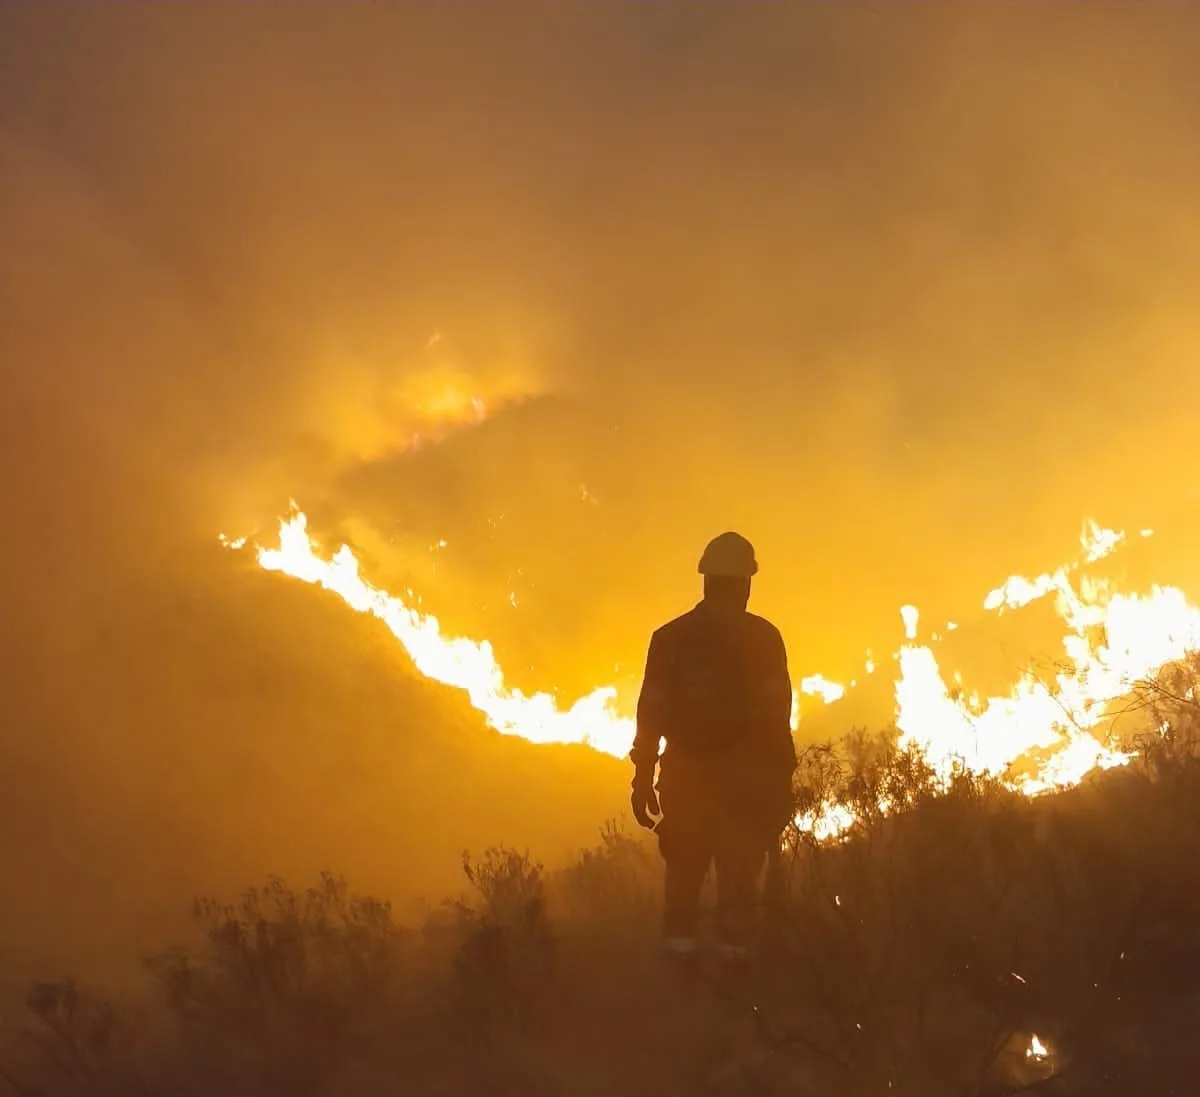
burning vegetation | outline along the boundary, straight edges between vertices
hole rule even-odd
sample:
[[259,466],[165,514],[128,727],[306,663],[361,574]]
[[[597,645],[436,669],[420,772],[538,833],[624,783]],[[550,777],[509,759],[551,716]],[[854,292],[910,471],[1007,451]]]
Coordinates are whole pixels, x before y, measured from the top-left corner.
[[[1014,575],[986,596],[982,605],[989,613],[1006,614],[1051,596],[1064,627],[1062,660],[1048,676],[1026,671],[1006,696],[983,697],[963,687],[961,675],[952,675],[952,689],[933,649],[918,642],[919,615],[915,606],[902,607],[906,638],[895,656],[895,721],[901,749],[910,750],[946,785],[957,771],[998,780],[1029,795],[1072,787],[1093,771],[1127,764],[1132,754],[1116,745],[1113,718],[1134,687],[1200,645],[1200,612],[1177,587],[1155,587],[1145,595],[1121,592],[1086,570],[1121,547],[1126,534],[1087,523],[1077,560],[1032,579]],[[618,708],[616,687],[600,687],[563,709],[554,693],[525,694],[508,686],[490,643],[443,636],[437,617],[416,608],[411,590],[407,600],[377,588],[362,576],[352,549],[344,545],[326,558],[310,538],[305,513],[297,510],[280,522],[278,546],[255,548],[260,566],[332,591],[354,610],[376,615],[402,645],[420,674],[464,691],[494,729],[538,743],[583,743],[620,758],[627,754],[633,737],[633,719]],[[825,801],[798,823],[819,836],[831,836],[852,822],[845,804]],[[846,694],[846,686],[812,673],[799,679],[798,692],[835,704]]]
[[[1123,595],[1087,576],[1086,568],[1121,543],[1120,536],[1090,526],[1078,561],[1033,580],[1010,579],[986,598],[985,609],[1002,614],[1054,595],[1070,661],[1048,679],[1026,675],[1008,697],[984,699],[947,687],[931,647],[917,643],[919,616],[907,606],[896,688],[897,729],[877,736],[860,732],[802,749],[795,784],[795,820],[765,879],[756,968],[732,983],[714,966],[690,989],[668,980],[653,956],[660,876],[654,848],[613,824],[571,863],[546,869],[522,852],[500,847],[463,860],[467,894],[403,926],[386,900],[355,895],[334,875],[298,892],[275,879],[232,902],[199,901],[195,941],[153,957],[149,998],[110,1004],[68,980],[39,984],[29,993],[27,1022],[5,1024],[0,1054],[4,1080],[16,1094],[213,1093],[443,1092],[916,1095],[1174,1093],[1193,1076],[1194,976],[1200,972],[1200,889],[1188,868],[1200,855],[1200,662],[1191,648],[1196,612],[1175,589]],[[426,676],[461,687],[497,730],[539,741],[580,741],[623,755],[632,729],[607,689],[562,710],[553,695],[509,691],[489,645],[442,637],[437,620],[366,582],[349,548],[323,558],[298,512],[282,523],[279,547],[256,549],[262,567],[329,588],[354,609],[380,617]],[[831,706],[841,700],[837,685],[812,675]],[[1119,744],[1112,738],[1117,715],[1127,726]]]
[[[0,1028],[0,1070],[16,1094],[331,1094],[404,1088],[409,1092],[575,1093],[913,1095],[1170,1092],[1192,1075],[1193,978],[1200,969],[1200,889],[1188,867],[1200,856],[1200,727],[1196,699],[1195,609],[1170,587],[1135,596],[1098,580],[1093,566],[1124,543],[1120,535],[1088,526],[1078,560],[1036,579],[1010,579],[985,599],[985,613],[1007,615],[1051,597],[1066,629],[1063,664],[1050,675],[1026,674],[1007,697],[975,697],[941,669],[914,608],[905,607],[906,636],[895,657],[895,729],[804,746],[795,780],[794,820],[764,882],[756,967],[736,981],[706,963],[691,988],[669,980],[656,955],[661,866],[650,842],[609,825],[600,844],[549,868],[508,847],[464,858],[464,896],[402,919],[384,899],[355,895],[334,875],[300,891],[273,880],[235,900],[196,904],[197,935],[150,961],[148,990],[109,1002],[69,980],[39,984],[28,996],[26,1016]],[[489,644],[444,638],[436,618],[369,584],[348,547],[324,557],[298,511],[282,522],[278,546],[251,549],[263,568],[327,588],[355,610],[379,617],[425,676],[459,687],[497,730],[538,742],[581,742],[623,756],[633,729],[613,689],[600,689],[564,709],[553,695],[510,690]],[[799,673],[797,682],[834,714],[855,688]]]

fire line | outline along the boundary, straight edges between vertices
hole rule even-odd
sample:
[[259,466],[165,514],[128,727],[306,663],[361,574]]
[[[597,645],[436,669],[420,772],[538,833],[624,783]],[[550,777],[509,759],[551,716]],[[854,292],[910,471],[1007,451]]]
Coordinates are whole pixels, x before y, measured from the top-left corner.
[[[1030,795],[1074,785],[1094,769],[1124,765],[1132,756],[1107,745],[1100,739],[1111,704],[1127,694],[1133,685],[1200,646],[1200,611],[1175,587],[1155,587],[1146,595],[1118,593],[1080,573],[1082,569],[1118,549],[1125,535],[1089,523],[1083,536],[1079,559],[1032,580],[1014,575],[984,598],[983,609],[1000,614],[1052,595],[1064,626],[1064,667],[1049,681],[1024,673],[1006,696],[982,698],[950,691],[933,650],[917,641],[919,617],[915,606],[902,607],[906,636],[896,656],[895,715],[902,746],[916,748],[940,775],[959,765],[975,773],[1005,776],[1017,762],[1033,772],[1013,783]],[[378,617],[402,645],[421,675],[462,690],[494,729],[538,743],[580,743],[621,758],[628,754],[635,721],[616,707],[617,689],[602,685],[564,709],[552,692],[525,693],[507,685],[490,643],[444,635],[437,618],[374,586],[360,574],[358,562],[346,545],[326,558],[309,537],[306,516],[297,509],[280,521],[277,547],[254,547],[259,566],[332,591],[354,610]],[[802,679],[799,691],[836,704],[846,688],[817,674]],[[831,804],[825,818],[808,821],[814,829],[835,832],[848,824]],[[247,541],[222,539],[230,549],[244,548]]]

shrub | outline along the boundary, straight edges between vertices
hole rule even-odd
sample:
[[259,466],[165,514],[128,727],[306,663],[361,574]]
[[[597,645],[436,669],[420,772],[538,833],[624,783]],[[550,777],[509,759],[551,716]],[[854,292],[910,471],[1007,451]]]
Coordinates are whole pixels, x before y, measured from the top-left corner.
[[610,934],[624,928],[640,933],[649,932],[657,917],[660,887],[661,861],[654,845],[640,837],[631,836],[617,821],[609,821],[601,828],[599,845],[581,851],[574,862],[555,874],[552,884],[553,899],[565,922],[577,930]]
[[472,900],[458,903],[462,938],[456,962],[460,1009],[463,1017],[475,1024],[526,1023],[545,1002],[554,984],[554,943],[547,914],[544,869],[524,854],[505,848],[492,848],[476,860],[469,854],[463,854],[463,871],[474,892]]
[[[659,968],[656,946],[661,865],[652,841],[608,823],[597,846],[555,872],[504,846],[462,859],[469,892],[410,934],[395,925],[387,902],[352,895],[343,880],[327,875],[305,892],[273,880],[229,905],[204,900],[195,906],[203,947],[164,953],[150,963],[171,1035],[160,1044],[154,1021],[104,1003],[68,981],[41,985],[29,996],[29,1030],[4,1026],[3,1081],[19,1095],[106,1097],[110,1094],[336,1094],[348,1092],[602,1094],[617,1090],[670,1094],[1000,1095],[1036,1085],[1045,1093],[1188,1091],[1194,989],[1200,974],[1200,744],[1195,660],[1146,682],[1130,710],[1143,718],[1137,759],[1065,793],[1031,800],[999,783],[957,771],[945,783],[892,735],[855,734],[802,752],[795,785],[800,813],[842,805],[855,819],[834,841],[795,825],[775,861],[760,965],[740,984],[704,977],[695,985],[675,986]],[[1029,1055],[1033,1032],[1050,1046],[1047,1055]]]
[[392,921],[388,903],[351,895],[343,879],[325,874],[316,887],[298,893],[274,878],[265,887],[248,890],[236,906],[198,900],[194,912],[205,932],[206,950],[197,958],[178,948],[157,957],[149,963],[179,1028],[182,1052],[189,1067],[212,1083],[239,1087],[252,1075],[257,1092],[315,1091],[348,1056],[370,1049],[381,1037],[379,1019],[395,1014],[403,936]]

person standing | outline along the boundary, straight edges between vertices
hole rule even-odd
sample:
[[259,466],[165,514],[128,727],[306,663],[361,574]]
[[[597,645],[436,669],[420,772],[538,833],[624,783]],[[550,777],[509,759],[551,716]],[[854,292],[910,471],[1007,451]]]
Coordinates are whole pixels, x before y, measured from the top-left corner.
[[792,780],[797,761],[790,726],[792,692],[784,641],[774,624],[747,611],[752,578],[759,570],[753,546],[743,536],[729,531],[713,539],[704,550],[698,569],[703,578],[703,598],[693,609],[653,632],[637,708],[631,807],[639,824],[656,832],[665,868],[663,935],[668,952],[689,957],[698,949],[699,897],[710,866],[715,866],[717,887],[716,933],[719,951],[728,958],[745,957],[754,911],[757,881],[770,849],[779,843],[793,812]]

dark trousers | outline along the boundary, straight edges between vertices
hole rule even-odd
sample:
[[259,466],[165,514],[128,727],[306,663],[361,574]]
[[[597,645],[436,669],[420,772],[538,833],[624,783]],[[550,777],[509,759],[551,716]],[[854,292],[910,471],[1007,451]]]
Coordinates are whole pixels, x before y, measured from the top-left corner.
[[761,834],[752,833],[742,822],[714,804],[681,805],[674,813],[664,802],[664,818],[659,830],[659,845],[665,864],[664,938],[685,940],[697,937],[700,896],[709,868],[715,864],[717,891],[716,929],[720,944],[735,948],[745,947],[753,921],[757,884],[767,853]]

